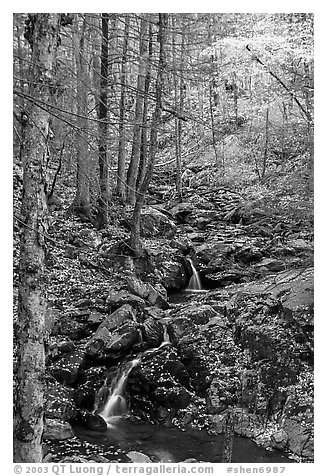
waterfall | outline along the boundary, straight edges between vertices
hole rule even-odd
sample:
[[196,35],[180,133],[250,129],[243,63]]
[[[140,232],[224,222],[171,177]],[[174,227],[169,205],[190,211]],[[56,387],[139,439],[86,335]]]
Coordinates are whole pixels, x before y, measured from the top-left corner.
[[150,354],[154,353],[163,346],[171,343],[166,324],[163,324],[164,330],[162,343],[157,347],[146,351],[139,357],[126,363],[121,371],[119,370],[116,377],[111,384],[111,387],[109,391],[109,395],[105,404],[101,411],[96,412],[105,419],[109,427],[113,422],[115,417],[121,416],[127,413],[127,404],[125,394],[125,389],[128,376],[132,369],[141,362],[142,359]]
[[139,357],[127,363],[126,367],[124,369],[119,377],[115,379],[110,390],[110,394],[108,399],[103,409],[98,414],[108,421],[111,417],[120,416],[127,412],[127,404],[125,396],[125,388],[127,379],[129,374],[134,367],[140,362]]
[[165,324],[163,325],[164,329],[163,341],[161,345],[165,345],[166,344],[171,343],[167,327],[167,325]]
[[187,289],[191,291],[199,290],[203,290],[202,289],[201,281],[193,262],[191,258],[187,258],[190,264],[192,271],[192,275],[189,282],[188,287]]

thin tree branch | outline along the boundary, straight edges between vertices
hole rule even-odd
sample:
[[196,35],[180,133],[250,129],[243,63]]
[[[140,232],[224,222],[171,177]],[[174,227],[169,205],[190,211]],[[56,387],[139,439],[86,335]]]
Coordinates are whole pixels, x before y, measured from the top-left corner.
[[313,124],[313,120],[311,115],[309,111],[305,109],[303,105],[300,102],[294,93],[274,72],[270,70],[268,66],[255,54],[252,51],[249,46],[247,44],[246,49],[252,54],[252,58],[257,61],[260,65],[264,67],[267,71],[278,83],[282,85],[282,86],[290,95],[294,100],[302,112],[303,112],[307,119],[310,124]]

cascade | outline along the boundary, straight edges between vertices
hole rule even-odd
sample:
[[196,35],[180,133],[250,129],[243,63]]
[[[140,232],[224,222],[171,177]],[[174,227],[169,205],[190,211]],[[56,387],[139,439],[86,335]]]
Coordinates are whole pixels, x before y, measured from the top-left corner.
[[167,326],[168,325],[164,324],[164,330],[163,341],[161,345],[162,345],[166,344],[171,343],[170,338],[168,332]]
[[125,388],[127,379],[129,374],[134,367],[140,362],[139,358],[129,361],[128,364],[122,372],[119,378],[115,379],[110,390],[110,394],[108,399],[103,409],[99,414],[101,416],[106,420],[108,420],[113,417],[122,415],[126,413],[127,409],[127,404],[125,396]]
[[112,421],[114,417],[118,417],[124,415],[127,411],[127,404],[125,396],[125,389],[128,376],[132,369],[141,362],[141,359],[147,355],[153,353],[163,346],[171,343],[166,325],[164,325],[164,331],[163,340],[159,347],[145,351],[142,356],[128,362],[122,372],[117,374],[117,378],[114,379],[111,385],[109,396],[102,410],[98,414],[104,418],[107,422]]
[[187,290],[194,291],[198,290],[202,290],[202,288],[201,281],[193,262],[191,258],[187,258],[190,264],[192,271],[192,275],[189,282]]

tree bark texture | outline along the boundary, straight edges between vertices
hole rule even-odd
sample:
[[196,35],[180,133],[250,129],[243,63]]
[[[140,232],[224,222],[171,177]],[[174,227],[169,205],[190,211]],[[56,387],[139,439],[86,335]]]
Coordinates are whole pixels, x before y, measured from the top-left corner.
[[109,32],[109,17],[108,13],[103,13],[101,18],[102,32],[101,57],[100,97],[99,110],[99,114],[98,116],[100,121],[99,126],[99,169],[100,195],[98,201],[98,212],[99,228],[105,228],[108,224],[108,203],[109,199],[108,195],[109,179],[109,175],[107,151],[108,129],[108,54]]
[[146,67],[146,73],[144,94],[143,115],[141,138],[140,158],[139,167],[136,187],[137,185],[137,189],[143,181],[146,169],[148,154],[148,113],[149,97],[149,93],[151,78],[151,64],[153,51],[152,30],[152,25],[149,21],[149,31],[148,54],[148,59]]
[[[14,438],[14,462],[42,462],[42,442],[44,407],[45,344],[46,334],[45,320],[46,306],[44,291],[44,264],[45,244],[44,235],[46,231],[47,214],[46,195],[46,155],[49,124],[49,113],[32,102],[25,125],[26,135],[23,157],[23,182],[22,219],[24,226],[22,230],[19,271],[20,275],[18,302],[18,321],[15,330],[15,339],[17,343],[17,387],[15,391]],[[30,95],[37,100],[50,104],[53,87],[53,78],[60,23],[60,14],[30,14],[32,32],[28,38],[32,47]]]
[[130,17],[127,13],[124,17],[125,21],[124,38],[122,55],[121,70],[121,84],[120,107],[119,135],[118,154],[117,184],[117,195],[123,200],[125,200],[125,152],[126,142],[125,125],[126,103],[126,90],[127,76],[126,72],[127,54],[128,45],[129,29]]
[[137,179],[141,148],[142,124],[143,119],[144,97],[147,56],[148,51],[146,38],[147,22],[144,16],[141,20],[140,31],[139,62],[136,100],[134,125],[132,151],[131,158],[127,174],[127,201],[131,204],[135,204],[136,183]]
[[176,163],[176,192],[180,198],[182,195],[182,145],[181,141],[182,135],[182,124],[181,117],[184,113],[184,60],[185,38],[185,27],[183,17],[181,19],[181,31],[182,29],[180,47],[180,61],[179,84],[178,83],[178,78],[176,64],[177,64],[176,41],[175,36],[177,37],[175,32],[176,26],[175,18],[173,15],[172,20],[172,28],[173,32],[172,43],[173,53],[174,75],[175,105],[175,107],[178,113],[175,118],[175,141]]
[[223,450],[222,463],[231,463],[232,459],[233,448],[234,430],[234,420],[233,411],[230,407],[228,410],[225,425],[224,439],[223,446]]
[[[76,31],[74,41],[74,46],[76,61],[77,85],[76,89],[77,93],[76,97],[77,113],[77,124],[79,131],[78,139],[76,144],[77,160],[77,180],[76,195],[72,207],[74,212],[89,219],[91,215],[90,196],[90,182],[88,149],[88,145],[85,136],[87,133],[87,120],[86,116],[87,106],[87,101],[88,79],[86,68],[85,51],[85,41],[86,19],[84,18],[81,32]],[[77,17],[76,22],[77,25]]]

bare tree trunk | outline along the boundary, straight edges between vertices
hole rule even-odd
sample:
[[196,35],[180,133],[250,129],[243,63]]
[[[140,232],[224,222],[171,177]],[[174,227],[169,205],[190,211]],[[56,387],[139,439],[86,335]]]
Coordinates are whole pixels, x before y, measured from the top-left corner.
[[165,53],[166,33],[168,21],[168,14],[159,14],[159,26],[158,39],[160,47],[159,54],[159,61],[156,85],[156,104],[151,125],[150,139],[148,160],[146,172],[144,178],[136,195],[136,200],[133,213],[130,240],[130,244],[136,257],[140,256],[142,253],[142,248],[140,236],[140,222],[141,212],[145,199],[145,195],[152,177],[154,168],[157,149],[157,139],[158,129],[162,121],[162,100],[164,80],[164,76],[163,75],[166,64]]
[[235,124],[235,128],[237,128],[238,120],[238,88],[236,82],[236,75],[234,72],[234,80],[232,85],[233,89],[233,98],[234,108]]
[[268,154],[269,134],[269,105],[266,110],[266,114],[265,131],[265,147],[264,152],[262,169],[261,176],[261,180],[263,180],[265,176],[267,165]]
[[[47,228],[46,181],[46,155],[49,126],[49,113],[32,103],[25,122],[26,136],[23,157],[24,176],[23,181],[24,190],[22,202],[22,214],[24,225],[22,232],[19,270],[20,274],[18,316],[18,321],[15,330],[15,336],[17,343],[17,356],[18,360],[17,385],[15,392],[14,443],[14,462],[42,462],[42,441],[44,410],[44,385],[46,328],[45,323],[46,303],[44,291],[44,277],[45,233]],[[46,104],[51,102],[51,92],[60,24],[60,14],[45,14],[29,15],[31,34],[28,38],[32,48],[32,71],[30,96]]]
[[78,34],[78,20],[76,16],[76,32],[74,35],[74,48],[76,60],[77,82],[76,94],[77,114],[77,124],[79,131],[79,135],[76,146],[77,154],[77,185],[76,194],[72,206],[72,210],[78,215],[90,219],[91,215],[90,202],[90,181],[88,149],[88,144],[84,137],[87,132],[87,121],[86,117],[87,105],[87,88],[85,83],[87,79],[85,55],[85,41],[86,19],[84,18],[81,32]]
[[234,430],[234,417],[232,408],[229,408],[228,411],[225,424],[224,440],[223,445],[223,450],[222,463],[231,463],[232,459],[233,446]]
[[151,78],[151,63],[153,51],[152,30],[152,25],[149,21],[149,31],[148,54],[148,59],[146,69],[146,73],[144,93],[143,116],[141,138],[140,161],[139,166],[139,170],[137,180],[137,187],[138,189],[143,180],[145,175],[146,168],[148,156],[148,108],[149,98],[148,98],[150,86]]
[[211,125],[212,139],[212,143],[214,151],[216,163],[218,163],[219,157],[218,158],[217,144],[215,127],[215,123],[213,105],[213,91],[212,82],[213,81],[209,80],[209,106]]
[[119,136],[118,153],[117,187],[117,194],[121,199],[125,200],[125,147],[126,141],[125,128],[126,98],[126,74],[127,52],[128,46],[129,28],[130,18],[127,13],[124,17],[125,22],[124,35],[124,39],[122,56],[121,69],[121,85],[120,108]]
[[145,84],[146,66],[147,45],[146,36],[147,22],[144,16],[141,20],[140,33],[139,67],[135,111],[135,118],[133,136],[132,153],[127,175],[127,201],[131,204],[135,204],[135,196],[137,176],[140,158],[142,125],[143,117],[144,95]]
[[[308,130],[308,140],[309,158],[307,163],[308,179],[307,191],[308,195],[312,195],[314,188],[314,129],[313,120],[309,121],[307,126]],[[309,85],[311,89],[305,88],[305,98],[306,108],[309,113],[309,117],[313,118],[313,102],[312,98],[313,84],[313,74],[311,73],[309,65],[306,63],[304,63],[305,82]]]
[[108,53],[109,31],[108,23],[109,21],[109,17],[108,13],[102,13],[101,19],[102,31],[101,56],[100,98],[98,117],[100,121],[99,126],[99,169],[100,195],[98,201],[98,228],[105,228],[108,224],[108,196],[109,176],[107,150],[108,130]]
[[182,182],[181,178],[182,172],[181,146],[182,126],[181,116],[183,116],[184,102],[184,56],[185,34],[185,28],[182,17],[182,36],[180,46],[181,50],[180,55],[180,59],[179,86],[177,79],[176,63],[177,59],[176,50],[175,31],[175,18],[173,15],[173,36],[172,40],[173,52],[174,78],[175,100],[175,106],[178,111],[178,114],[175,118],[175,141],[176,163],[176,189],[178,197],[181,197],[182,193]]

